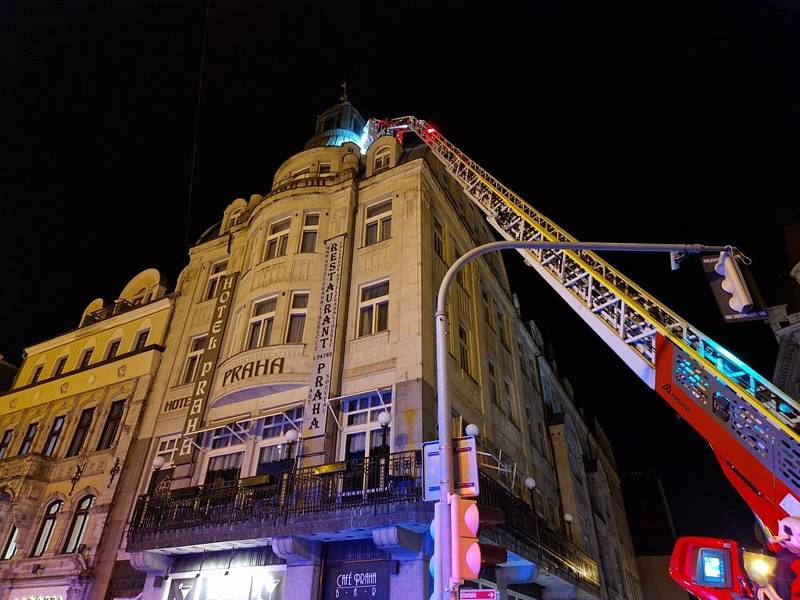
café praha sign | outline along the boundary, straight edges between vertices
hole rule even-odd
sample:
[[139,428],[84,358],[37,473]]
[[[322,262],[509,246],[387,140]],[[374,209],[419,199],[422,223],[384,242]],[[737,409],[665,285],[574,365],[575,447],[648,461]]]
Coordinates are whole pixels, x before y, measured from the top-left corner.
[[331,384],[334,343],[336,334],[339,301],[343,266],[344,244],[345,234],[326,240],[324,267],[319,314],[317,325],[309,391],[304,410],[303,435],[304,441],[325,434],[327,418],[327,405]]
[[183,435],[174,460],[175,464],[183,464],[191,462],[193,451],[191,434],[201,428],[202,420],[204,415],[225,328],[229,314],[237,279],[239,273],[232,273],[224,277],[221,283],[214,310],[212,322],[207,337],[207,343],[200,360],[196,380],[193,387],[191,396],[185,399],[188,403],[189,408],[183,430]]
[[390,576],[393,570],[396,570],[396,563],[392,561],[370,561],[366,562],[345,563],[338,565],[331,564],[328,568],[325,596],[326,600],[362,599],[377,600],[390,600]]

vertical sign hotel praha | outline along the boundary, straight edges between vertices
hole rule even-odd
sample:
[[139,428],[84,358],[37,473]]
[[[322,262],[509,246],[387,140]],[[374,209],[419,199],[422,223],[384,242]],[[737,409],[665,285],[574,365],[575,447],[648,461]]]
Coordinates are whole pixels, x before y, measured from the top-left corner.
[[202,355],[192,393],[189,399],[189,409],[183,431],[183,435],[174,460],[176,465],[191,462],[193,451],[191,434],[200,428],[204,414],[225,327],[229,313],[238,274],[234,272],[224,277],[221,283],[214,310],[212,322],[208,334],[206,347]]
[[338,305],[341,285],[345,234],[330,239],[325,242],[325,254],[324,269],[321,292],[321,298],[312,365],[309,391],[304,410],[303,436],[305,440],[325,434],[327,417],[327,404],[331,384],[334,343],[337,326]]

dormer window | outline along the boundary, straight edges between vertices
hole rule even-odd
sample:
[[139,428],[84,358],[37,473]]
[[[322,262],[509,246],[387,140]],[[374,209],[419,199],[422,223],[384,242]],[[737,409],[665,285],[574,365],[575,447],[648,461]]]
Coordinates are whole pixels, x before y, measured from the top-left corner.
[[242,215],[242,211],[237,211],[230,216],[228,223],[228,228],[231,228],[238,224],[240,219]]
[[376,152],[374,162],[374,170],[376,171],[390,166],[391,151],[389,147],[384,147]]

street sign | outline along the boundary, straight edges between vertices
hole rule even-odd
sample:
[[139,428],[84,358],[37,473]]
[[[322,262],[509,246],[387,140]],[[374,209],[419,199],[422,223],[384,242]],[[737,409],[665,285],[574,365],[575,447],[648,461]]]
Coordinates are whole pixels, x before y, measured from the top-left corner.
[[[472,498],[479,496],[479,484],[476,441],[473,435],[453,439],[454,492],[465,498]],[[440,475],[439,444],[438,440],[423,443],[423,501],[437,501],[440,497]]]
[[499,600],[500,598],[498,590],[492,589],[465,589],[461,588],[459,591],[459,600]]

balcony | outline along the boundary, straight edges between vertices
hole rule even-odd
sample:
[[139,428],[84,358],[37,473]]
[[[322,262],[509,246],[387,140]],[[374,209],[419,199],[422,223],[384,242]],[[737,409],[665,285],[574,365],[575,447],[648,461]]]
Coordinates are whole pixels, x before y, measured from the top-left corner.
[[322,175],[306,173],[283,179],[279,182],[275,183],[267,197],[278,194],[287,190],[310,187],[323,187],[333,182],[337,178],[330,175]]
[[503,487],[483,472],[480,472],[480,494],[479,503],[503,509],[505,516],[505,523],[497,527],[487,530],[481,534],[517,554],[535,562],[548,571],[590,592],[599,593],[600,578],[597,563],[564,535],[554,530],[534,513],[529,505]]
[[[167,493],[141,496],[138,500],[129,531],[128,550],[133,551],[160,548],[183,552],[182,548],[238,541],[261,540],[278,535],[292,535],[323,540],[368,537],[369,528],[398,525],[423,533],[427,531],[433,516],[433,503],[422,503],[422,469],[420,452],[412,451],[293,470],[283,470],[274,474],[245,478],[219,485],[208,485],[172,490]],[[480,478],[480,503],[500,508],[505,512],[505,523],[481,534],[517,555],[540,565],[544,570],[589,592],[599,593],[599,576],[597,563],[567,538],[536,517],[529,505],[482,472]]]
[[135,305],[121,298],[114,303],[86,315],[81,325],[83,327],[102,321],[119,314],[132,310],[141,305]]
[[[220,528],[232,533],[232,539],[242,539],[241,535],[255,529],[277,535],[294,520],[291,530],[308,529],[309,537],[317,535],[322,539],[334,539],[341,532],[343,523],[352,526],[352,512],[357,511],[367,527],[373,520],[376,527],[388,524],[403,512],[400,505],[408,505],[407,517],[424,531],[430,518],[427,514],[418,516],[412,506],[422,501],[421,474],[421,456],[418,450],[305,468],[236,480],[220,485],[205,485],[173,490],[165,494],[152,494],[139,497],[129,531],[129,545],[135,547],[154,547],[153,542],[172,543],[173,538],[183,538],[188,529],[196,531],[196,544],[206,538],[203,529],[213,534]],[[431,512],[423,504],[421,512]],[[381,515],[388,518],[369,519]],[[297,521],[309,525],[302,528]],[[170,532],[182,533],[173,537]]]
[[55,459],[51,457],[47,457],[39,453],[30,453],[25,455],[6,458],[0,461],[0,481],[5,481],[18,478],[27,479],[40,482],[48,482],[50,477],[50,468],[54,463]]

